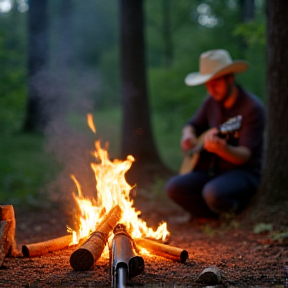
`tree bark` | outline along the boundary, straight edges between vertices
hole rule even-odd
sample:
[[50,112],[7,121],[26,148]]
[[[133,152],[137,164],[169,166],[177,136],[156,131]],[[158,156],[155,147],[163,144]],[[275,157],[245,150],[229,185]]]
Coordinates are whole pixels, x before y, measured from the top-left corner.
[[288,10],[288,6],[286,0],[267,0],[266,4],[267,22],[267,113],[267,122],[266,131],[267,135],[265,145],[264,175],[261,187],[261,193],[268,204],[275,202],[288,200],[288,172],[287,168],[288,158],[288,136],[287,132],[288,122],[288,83],[287,79],[288,71],[288,20],[287,16]]
[[147,88],[145,55],[144,38],[143,0],[120,0],[120,22],[121,56],[122,104],[123,117],[122,122],[122,146],[121,150],[123,159],[131,155],[137,160],[131,170],[144,166],[153,166],[164,167],[157,151],[153,136],[151,124],[149,102]]
[[254,20],[255,12],[255,0],[241,0],[242,12],[242,22],[248,22]]
[[165,67],[169,69],[172,65],[173,61],[173,44],[171,26],[171,1],[169,0],[162,0],[162,4],[163,18],[163,32],[164,52],[164,59]]
[[48,29],[47,0],[29,0],[28,25],[29,34],[28,41],[28,92],[27,113],[24,125],[24,130],[29,131],[40,131],[44,129],[48,120],[47,109],[44,104],[43,93],[46,88],[43,81],[47,76],[46,71],[48,64]]

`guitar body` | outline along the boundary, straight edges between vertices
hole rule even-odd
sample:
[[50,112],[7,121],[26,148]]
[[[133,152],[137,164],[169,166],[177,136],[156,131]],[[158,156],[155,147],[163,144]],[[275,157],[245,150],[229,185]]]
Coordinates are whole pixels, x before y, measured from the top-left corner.
[[[204,140],[206,133],[207,132],[204,132],[198,137],[196,145],[193,149],[189,151],[185,155],[180,168],[179,173],[181,175],[188,173],[194,170],[194,169],[198,162],[200,155],[201,150],[203,150]],[[227,140],[230,136],[231,135],[238,135],[238,132],[241,126],[242,118],[240,115],[229,119],[226,122],[219,126],[218,131],[218,136]]]
[[179,174],[181,174],[182,175],[190,172],[193,171],[199,159],[200,155],[199,153],[196,153],[191,156],[189,155],[185,155],[180,168]]
[[187,153],[185,155],[180,168],[179,174],[185,174],[190,172],[193,171],[198,161],[200,156],[200,152],[203,148],[204,140],[206,133],[207,132],[204,132],[198,137],[196,146],[190,151]]

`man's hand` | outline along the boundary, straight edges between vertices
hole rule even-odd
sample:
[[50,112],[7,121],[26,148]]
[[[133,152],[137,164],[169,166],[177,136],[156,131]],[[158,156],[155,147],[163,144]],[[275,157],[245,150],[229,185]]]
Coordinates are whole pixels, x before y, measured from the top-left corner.
[[252,153],[250,149],[246,147],[242,146],[232,146],[228,144],[225,140],[217,136],[218,132],[218,128],[212,128],[206,132],[204,142],[204,149],[205,149],[209,152],[217,154],[219,156],[227,161],[237,165],[241,165],[248,161],[251,157]]
[[190,150],[195,147],[195,146],[197,142],[197,138],[193,127],[191,126],[185,126],[182,131],[182,136],[180,146],[181,144],[181,149],[185,151],[188,150]]
[[216,128],[211,128],[206,132],[204,140],[204,149],[212,153],[219,154],[220,151],[225,151],[226,149],[227,144],[225,140],[218,137],[218,129]]

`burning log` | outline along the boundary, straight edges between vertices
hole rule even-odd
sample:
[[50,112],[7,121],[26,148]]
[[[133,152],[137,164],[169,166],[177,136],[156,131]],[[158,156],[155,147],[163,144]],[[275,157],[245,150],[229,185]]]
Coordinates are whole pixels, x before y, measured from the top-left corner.
[[136,238],[135,241],[136,245],[146,249],[150,252],[152,252],[156,255],[160,256],[184,263],[189,256],[187,251],[177,247],[165,244],[159,243],[155,241],[142,238]]
[[44,255],[54,251],[65,249],[69,247],[72,242],[72,235],[67,235],[65,236],[46,241],[25,245],[22,246],[22,253],[24,257],[35,257]]
[[114,228],[113,233],[115,234],[113,239],[110,251],[110,258],[111,280],[111,287],[127,287],[126,285],[128,280],[142,273],[144,269],[144,262],[143,258],[137,255],[135,248],[135,244],[131,236],[127,233],[125,225],[119,224]]
[[121,217],[122,212],[119,206],[117,205],[109,211],[101,222],[85,243],[79,248],[73,252],[70,258],[70,264],[74,270],[78,271],[82,271],[89,270],[100,257],[104,249],[109,236],[109,235]]
[[0,206],[0,265],[1,267],[4,261],[4,260],[7,255],[16,256],[17,254],[16,248],[15,235],[16,223],[14,213],[14,209],[12,205],[2,205],[4,206]]

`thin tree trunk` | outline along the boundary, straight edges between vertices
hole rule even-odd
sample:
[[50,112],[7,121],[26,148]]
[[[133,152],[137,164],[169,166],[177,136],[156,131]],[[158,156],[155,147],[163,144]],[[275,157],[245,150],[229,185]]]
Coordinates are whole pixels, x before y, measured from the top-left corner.
[[47,0],[29,0],[28,25],[29,34],[28,41],[28,92],[27,113],[24,125],[24,130],[31,131],[43,130],[48,120],[47,110],[44,104],[43,93],[44,87],[43,80],[47,75],[45,75],[48,64],[48,29]]
[[242,22],[248,22],[254,20],[255,12],[255,0],[241,0],[242,10]]
[[165,66],[166,68],[170,68],[173,62],[173,44],[171,26],[171,1],[169,0],[162,0],[162,4],[163,22],[163,31],[164,51],[164,60]]

